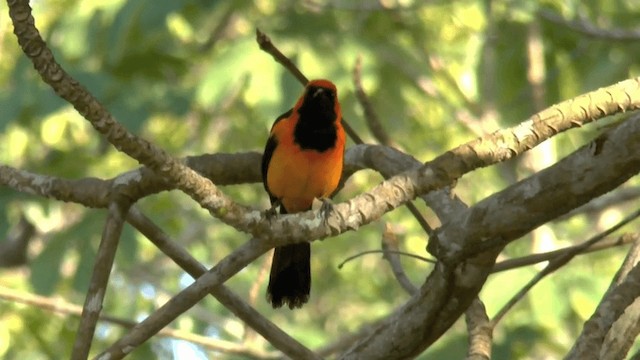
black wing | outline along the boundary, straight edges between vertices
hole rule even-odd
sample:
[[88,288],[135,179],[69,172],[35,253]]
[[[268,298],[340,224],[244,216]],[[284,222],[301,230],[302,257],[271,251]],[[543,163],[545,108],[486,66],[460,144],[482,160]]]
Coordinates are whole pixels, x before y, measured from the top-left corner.
[[[268,139],[263,153],[261,165],[261,169],[264,187],[269,194],[272,204],[276,200],[272,195],[268,187],[267,182],[267,175],[269,164],[273,154],[278,142],[276,138],[271,135]],[[272,126],[272,129],[280,121],[290,116],[293,110],[294,109],[290,109],[290,110],[281,115],[277,118]]]

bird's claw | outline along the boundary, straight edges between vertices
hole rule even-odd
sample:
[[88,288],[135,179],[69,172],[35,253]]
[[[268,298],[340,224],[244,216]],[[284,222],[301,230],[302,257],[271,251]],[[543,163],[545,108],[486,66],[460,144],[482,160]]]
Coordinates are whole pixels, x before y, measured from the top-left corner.
[[322,198],[320,199],[319,199],[322,203],[319,210],[325,218],[327,218],[333,210],[334,205],[332,201],[330,199],[326,198]]
[[270,208],[265,211],[265,217],[269,220],[271,221],[273,219],[278,215],[278,210],[277,210],[280,205],[280,201],[277,200],[273,202]]

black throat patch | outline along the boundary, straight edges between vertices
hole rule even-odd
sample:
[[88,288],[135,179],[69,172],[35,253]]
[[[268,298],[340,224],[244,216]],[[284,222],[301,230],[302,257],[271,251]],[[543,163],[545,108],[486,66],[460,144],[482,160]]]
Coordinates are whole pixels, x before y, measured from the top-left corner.
[[302,106],[298,109],[299,119],[294,130],[294,136],[295,142],[303,149],[314,150],[321,152],[334,147],[337,139],[335,104],[336,99],[335,94],[332,90],[321,87],[310,86],[307,90]]

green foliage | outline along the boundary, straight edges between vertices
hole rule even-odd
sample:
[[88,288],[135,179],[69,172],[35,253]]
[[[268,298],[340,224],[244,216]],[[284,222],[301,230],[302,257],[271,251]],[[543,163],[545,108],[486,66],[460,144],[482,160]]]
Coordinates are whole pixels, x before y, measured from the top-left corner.
[[48,243],[46,248],[31,262],[31,283],[35,292],[44,295],[51,295],[54,291],[60,279],[61,273],[61,264],[70,245],[69,241],[63,237],[57,237]]
[[[255,43],[255,30],[258,26],[311,78],[327,77],[337,84],[346,119],[369,142],[374,142],[353,92],[352,71],[358,54],[363,58],[362,80],[383,125],[397,144],[423,162],[477,136],[464,119],[486,126],[486,131],[517,124],[536,112],[528,71],[527,43],[532,23],[540,24],[545,63],[544,106],[549,105],[638,74],[638,44],[595,39],[539,17],[539,10],[550,10],[571,20],[578,13],[603,28],[636,26],[640,9],[633,0],[552,0],[533,2],[493,1],[490,12],[485,1],[266,1],[96,1],[62,0],[34,3],[36,22],[61,65],[83,84],[131,131],[140,134],[177,156],[217,152],[262,150],[271,122],[294,103],[302,86]],[[4,1],[0,6],[0,148],[0,163],[52,176],[75,179],[90,176],[111,178],[138,165],[105,143],[87,123],[41,82],[15,42]],[[306,344],[317,347],[386,315],[407,299],[382,256],[368,255],[336,268],[347,256],[379,247],[384,222],[392,223],[404,249],[424,256],[427,237],[405,209],[398,209],[374,225],[313,245],[313,287],[311,302],[302,311],[271,310],[262,298],[267,283],[262,283],[255,306]],[[41,232],[31,248],[28,271],[1,271],[0,283],[38,294],[59,296],[78,305],[83,303],[102,229],[105,212],[33,198],[0,187],[0,240],[23,211]],[[568,269],[544,281],[507,315],[497,330],[495,358],[558,357],[565,353],[586,317],[593,311],[623,255],[620,251],[611,251],[571,263]],[[185,274],[131,228],[125,227],[106,299],[105,313],[126,319],[140,319],[184,287]],[[141,209],[203,264],[213,265],[248,238],[213,219],[187,197],[176,192],[165,192],[140,201]],[[0,358],[63,358],[69,356],[77,323],[75,319],[0,301]],[[236,342],[244,336],[243,325],[211,298],[180,318],[175,327]],[[455,192],[470,205],[531,173],[530,166],[518,161],[469,174],[459,182]],[[530,268],[492,276],[481,294],[491,316],[540,268]],[[553,248],[576,243],[611,224],[603,215],[554,225]],[[421,358],[462,358],[466,342],[464,325],[460,323]],[[267,208],[267,197],[260,184],[244,184],[223,189],[238,202],[259,208]],[[596,132],[576,131],[553,140],[553,161],[579,147]],[[260,258],[228,283],[246,299],[264,265]],[[346,200],[380,182],[379,175],[366,171],[355,175],[337,198]],[[157,339],[132,353],[131,358],[171,357],[171,342]],[[117,326],[100,324],[93,349],[98,352],[124,332]],[[423,281],[431,266],[412,259],[402,259],[410,278],[417,284]],[[522,256],[541,249],[528,237],[506,249],[504,257]],[[496,108],[493,120],[482,123],[480,117],[490,104]],[[623,206],[612,209],[624,214]]]

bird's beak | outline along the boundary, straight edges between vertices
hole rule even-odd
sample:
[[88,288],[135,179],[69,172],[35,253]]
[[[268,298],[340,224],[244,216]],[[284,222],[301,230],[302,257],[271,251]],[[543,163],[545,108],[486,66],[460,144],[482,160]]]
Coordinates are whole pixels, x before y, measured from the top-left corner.
[[320,88],[318,88],[313,94],[314,99],[316,97],[324,92],[324,89]]

